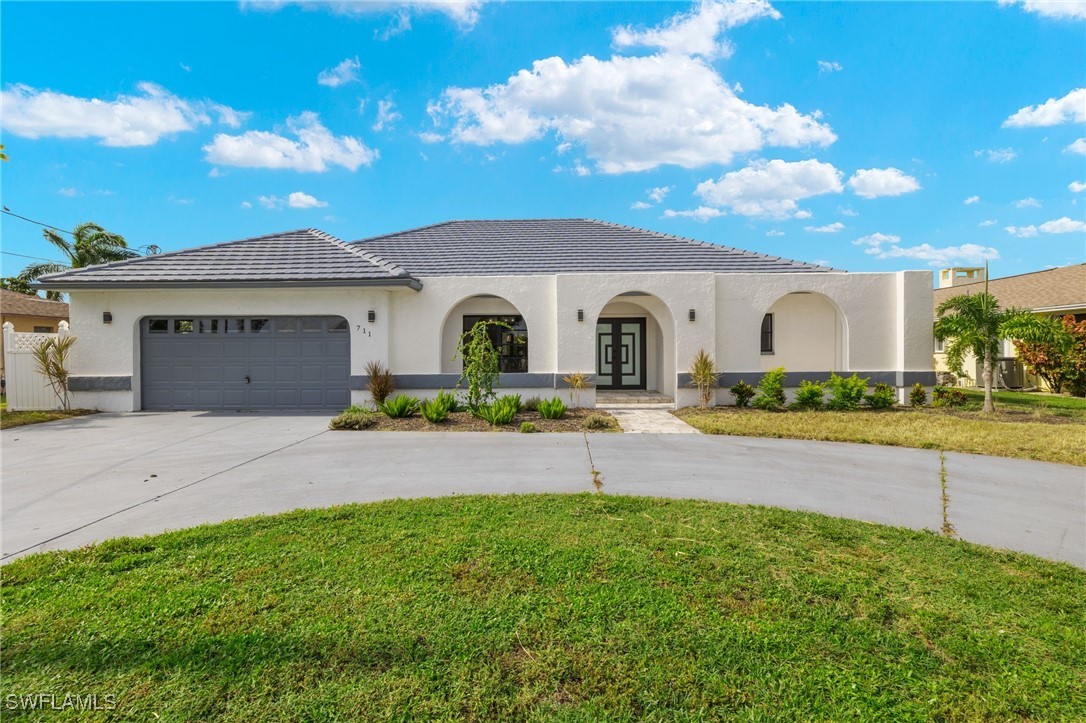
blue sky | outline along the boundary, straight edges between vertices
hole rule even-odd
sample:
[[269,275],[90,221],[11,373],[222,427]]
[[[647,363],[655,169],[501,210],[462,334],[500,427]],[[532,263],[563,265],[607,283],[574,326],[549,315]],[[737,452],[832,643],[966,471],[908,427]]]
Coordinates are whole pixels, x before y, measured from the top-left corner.
[[[92,219],[137,245],[154,244],[166,251],[301,227],[317,227],[348,240],[456,218],[593,217],[861,272],[991,263],[994,277],[1086,261],[1086,3],[1033,1],[994,3],[608,3],[479,2],[453,3],[3,3],[0,7],[0,81],[3,87],[3,142],[11,159],[0,168],[3,205],[16,213],[64,228]],[[28,260],[13,253],[57,259],[35,225],[2,216],[3,275],[17,273]]]

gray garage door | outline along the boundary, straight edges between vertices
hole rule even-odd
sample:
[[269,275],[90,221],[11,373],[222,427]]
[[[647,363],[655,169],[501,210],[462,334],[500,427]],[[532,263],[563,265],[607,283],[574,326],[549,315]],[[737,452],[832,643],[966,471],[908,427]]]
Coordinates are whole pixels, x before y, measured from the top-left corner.
[[341,409],[349,406],[350,335],[348,323],[341,317],[176,317],[145,317],[141,323],[142,408],[149,410],[225,409],[230,410],[317,409]]

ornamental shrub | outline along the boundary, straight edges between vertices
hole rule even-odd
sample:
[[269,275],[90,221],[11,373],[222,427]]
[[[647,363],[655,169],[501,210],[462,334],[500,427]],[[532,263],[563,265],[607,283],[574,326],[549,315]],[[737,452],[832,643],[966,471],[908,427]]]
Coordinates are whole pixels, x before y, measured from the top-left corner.
[[819,410],[823,408],[824,404],[824,395],[825,385],[822,383],[817,383],[806,380],[802,380],[798,389],[793,403],[792,408],[800,410]]
[[367,377],[367,387],[374,404],[381,405],[395,390],[393,374],[381,361],[370,361],[365,365],[364,370]]
[[755,408],[772,411],[783,408],[786,402],[784,387],[786,372],[785,367],[778,367],[769,370],[764,374],[758,385],[758,393],[752,403]]
[[949,387],[940,387],[938,386],[933,389],[932,406],[937,407],[959,407],[965,405],[967,401],[965,393],[961,389]]
[[420,411],[423,417],[430,423],[439,424],[445,422],[449,416],[449,410],[444,400],[439,397],[435,397],[422,403],[420,407]]
[[525,421],[520,425],[519,430],[522,433],[535,433],[540,431],[533,423],[529,421]]
[[858,409],[864,398],[869,379],[859,377],[855,373],[847,378],[832,373],[827,385],[831,391],[831,398],[827,403],[828,408],[837,411],[849,411]]
[[735,406],[739,408],[745,408],[749,406],[751,399],[755,396],[756,392],[755,388],[742,380],[727,389],[733,395],[735,402]]
[[561,419],[564,415],[567,408],[563,401],[557,396],[550,400],[540,401],[537,406],[537,410],[541,417],[545,419]]
[[332,419],[329,424],[329,429],[334,430],[362,430],[367,429],[373,426],[377,423],[377,415],[372,411],[356,407],[352,407]]
[[891,385],[881,382],[876,384],[871,394],[865,395],[864,399],[871,408],[876,409],[888,409],[894,407],[897,401],[896,389]]
[[598,413],[593,413],[586,416],[582,424],[585,429],[590,430],[606,430],[615,428],[615,424],[611,417]]
[[405,418],[413,416],[418,410],[420,405],[420,400],[402,393],[383,403],[378,405],[379,410],[390,418]]
[[927,393],[923,385],[919,382],[914,384],[910,392],[910,405],[913,407],[922,407],[926,405],[928,401]]
[[497,426],[511,423],[520,409],[520,396],[506,395],[495,400],[492,404],[479,405],[472,410],[475,416],[487,422],[492,426]]

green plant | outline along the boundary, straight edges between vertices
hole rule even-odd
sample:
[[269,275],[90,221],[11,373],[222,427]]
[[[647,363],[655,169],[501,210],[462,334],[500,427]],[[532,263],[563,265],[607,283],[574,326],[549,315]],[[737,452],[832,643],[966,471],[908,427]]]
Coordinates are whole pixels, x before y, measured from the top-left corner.
[[531,421],[526,421],[521,423],[519,430],[522,433],[536,433],[540,431]]
[[496,399],[493,403],[479,405],[473,409],[473,415],[487,422],[492,426],[506,425],[512,422],[519,410],[520,406],[519,396],[507,395]]
[[802,380],[796,394],[792,407],[801,410],[818,410],[823,408],[824,404],[824,396],[825,384],[812,382],[806,380]]
[[613,429],[615,424],[612,418],[603,414],[597,413],[593,413],[586,416],[581,425],[588,430],[598,430]]
[[563,382],[569,385],[571,406],[578,407],[581,392],[586,389],[590,388],[592,385],[591,375],[583,372],[574,372],[562,377]]
[[996,297],[989,293],[986,280],[985,289],[979,293],[958,295],[943,301],[936,309],[937,318],[934,325],[934,335],[936,339],[945,341],[946,363],[952,371],[962,375],[965,356],[970,353],[983,364],[982,381],[985,393],[982,411],[986,413],[994,412],[993,383],[993,365],[1003,339],[1013,339],[1033,344],[1050,343],[1062,349],[1071,346],[1070,335],[1060,324],[1035,316],[1028,310],[1015,308],[1001,309]]
[[367,377],[367,387],[373,401],[377,405],[383,404],[395,390],[394,380],[391,372],[381,361],[370,361],[365,365],[364,370]]
[[438,394],[432,399],[435,403],[439,403],[445,408],[448,413],[452,413],[461,411],[460,403],[455,394],[444,390],[439,390]]
[[1073,396],[1086,396],[1086,320],[1076,321],[1074,315],[1065,315],[1061,319],[1048,322],[1054,326],[1052,337],[1036,341],[1014,340],[1017,355],[1028,368],[1046,382],[1053,393],[1060,394],[1066,387]]
[[526,400],[523,404],[523,409],[527,411],[533,412],[538,411],[538,407],[542,399],[538,396],[533,396]]
[[758,393],[752,402],[754,407],[768,411],[777,410],[783,408],[786,402],[784,387],[786,372],[785,367],[777,367],[767,371],[763,376],[758,385]]
[[[42,276],[78,268],[137,257],[139,252],[128,247],[126,241],[121,235],[109,232],[94,222],[86,222],[75,226],[70,242],[58,232],[48,228],[43,229],[43,237],[63,255],[67,263],[48,261],[31,263],[17,277],[27,283],[36,281]],[[60,300],[60,291],[46,291],[46,298]]]
[[831,397],[827,404],[828,409],[839,411],[857,410],[864,398],[869,380],[861,377],[854,373],[848,378],[839,376],[835,373],[831,373],[831,377],[827,384],[831,392]]
[[329,429],[334,430],[362,430],[367,429],[373,426],[377,423],[377,416],[375,412],[357,407],[352,407],[332,419],[329,424]]
[[933,390],[932,401],[932,406],[937,407],[959,407],[965,405],[967,401],[967,397],[964,391],[957,388],[936,386]]
[[865,395],[864,398],[868,405],[874,409],[888,409],[894,407],[897,402],[897,395],[895,387],[887,383],[879,382],[875,386],[871,394]]
[[909,397],[910,405],[913,407],[922,407],[926,405],[928,401],[927,393],[922,383],[917,382],[913,386],[910,392]]
[[727,389],[733,395],[735,402],[735,406],[739,408],[745,408],[749,406],[752,398],[755,396],[756,392],[755,388],[744,381],[740,381]]
[[36,370],[46,378],[49,386],[65,411],[70,411],[70,402],[67,382],[69,374],[67,366],[71,349],[76,341],[76,337],[69,335],[46,338],[38,343],[32,348],[34,362]]
[[429,423],[439,424],[445,422],[448,418],[450,413],[448,408],[444,401],[439,398],[433,398],[422,403],[419,408],[421,414]]
[[556,396],[550,400],[540,401],[536,407],[541,417],[545,419],[561,419],[567,410],[566,406],[560,397]]
[[509,325],[503,322],[491,319],[477,321],[469,331],[464,333],[458,341],[456,358],[463,358],[463,370],[457,384],[467,383],[466,402],[468,407],[472,409],[491,402],[495,398],[494,387],[498,382],[500,374],[500,355],[490,339],[489,328],[496,326],[512,329]]
[[690,384],[698,389],[701,406],[708,406],[712,400],[718,384],[718,373],[715,367],[715,360],[704,349],[700,349],[692,362],[689,373],[691,379]]
[[413,416],[418,410],[421,404],[419,399],[402,394],[400,394],[379,405],[378,409],[387,416],[391,418],[405,418]]

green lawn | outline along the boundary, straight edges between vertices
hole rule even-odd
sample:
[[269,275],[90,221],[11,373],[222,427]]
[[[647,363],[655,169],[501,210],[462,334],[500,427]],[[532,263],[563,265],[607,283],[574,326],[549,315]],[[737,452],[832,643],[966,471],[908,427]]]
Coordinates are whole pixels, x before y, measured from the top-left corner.
[[[1086,398],[1031,392],[995,391],[993,397],[997,408],[1041,410],[1057,414],[1066,412],[1068,416],[1082,417],[1086,419]],[[969,407],[979,409],[983,403],[984,391],[980,390],[965,389],[964,391],[969,401]]]
[[26,411],[7,411],[5,406],[0,412],[0,429],[6,429],[28,425],[54,421],[97,413],[96,410],[77,409],[68,411],[60,410]]
[[2,568],[4,695],[34,692],[116,694],[120,717],[141,720],[514,720],[1053,720],[1086,718],[1086,571],[1024,555],[1001,552],[924,533],[814,515],[746,506],[581,494],[566,496],[465,497],[352,506],[246,520],[18,560]]

